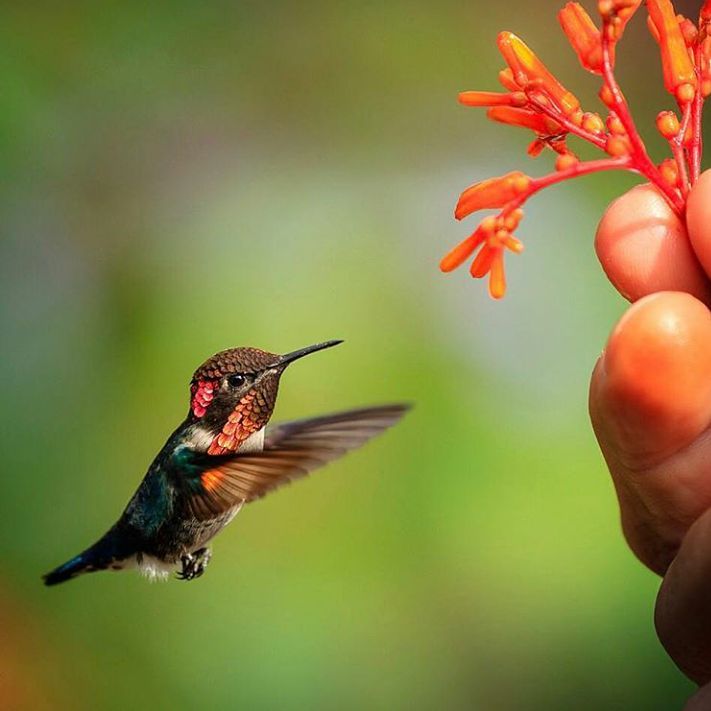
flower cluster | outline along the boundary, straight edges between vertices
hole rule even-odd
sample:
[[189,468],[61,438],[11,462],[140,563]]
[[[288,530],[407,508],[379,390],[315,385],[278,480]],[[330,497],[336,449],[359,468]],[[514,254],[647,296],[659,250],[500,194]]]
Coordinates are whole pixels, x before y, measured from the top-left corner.
[[[489,293],[495,299],[505,294],[504,251],[521,252],[524,246],[512,234],[520,222],[524,203],[541,189],[570,178],[604,170],[621,169],[638,173],[656,187],[676,213],[683,217],[688,192],[701,173],[701,125],[703,102],[711,92],[711,0],[703,1],[697,24],[676,12],[671,0],[646,0],[649,30],[659,46],[665,88],[674,98],[678,110],[661,112],[656,119],[657,130],[668,142],[672,156],[657,164],[650,158],[614,74],[616,43],[621,39],[626,25],[641,5],[643,0],[598,0],[599,28],[580,3],[568,2],[557,17],[583,68],[602,78],[599,97],[605,108],[605,118],[598,113],[584,111],[575,95],[562,85],[530,48],[512,32],[501,32],[496,43],[507,66],[498,75],[505,92],[465,91],[458,96],[464,106],[487,107],[487,116],[494,121],[531,130],[535,136],[527,151],[533,158],[549,148],[556,155],[554,172],[535,179],[517,170],[470,186],[461,194],[454,213],[458,221],[482,209],[499,209],[498,215],[485,218],[473,233],[441,259],[441,271],[450,272],[475,254],[470,270],[473,277],[489,276]],[[604,158],[581,161],[567,144],[569,136],[578,137],[605,153]]]

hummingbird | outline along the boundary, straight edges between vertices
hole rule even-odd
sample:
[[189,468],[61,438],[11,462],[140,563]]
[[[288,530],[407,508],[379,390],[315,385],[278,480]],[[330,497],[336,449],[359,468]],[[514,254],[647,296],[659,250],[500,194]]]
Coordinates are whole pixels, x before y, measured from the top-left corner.
[[45,585],[54,585],[88,572],[136,568],[150,579],[165,579],[173,572],[184,581],[202,576],[212,556],[208,544],[237,514],[242,506],[356,448],[400,420],[410,406],[403,404],[376,406],[268,426],[276,401],[280,379],[288,365],[307,355],[343,343],[334,339],[281,355],[250,347],[229,348],[212,356],[195,371],[190,384],[190,406],[186,417],[163,446],[117,522],[92,546],[44,576]]

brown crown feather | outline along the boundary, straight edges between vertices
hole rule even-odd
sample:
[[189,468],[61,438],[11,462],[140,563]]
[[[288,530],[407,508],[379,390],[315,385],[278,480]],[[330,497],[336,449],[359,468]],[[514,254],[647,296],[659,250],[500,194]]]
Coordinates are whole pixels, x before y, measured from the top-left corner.
[[193,376],[193,381],[218,379],[228,374],[237,372],[244,373],[256,373],[276,364],[279,356],[256,348],[242,347],[224,350],[217,353],[204,362],[195,372]]

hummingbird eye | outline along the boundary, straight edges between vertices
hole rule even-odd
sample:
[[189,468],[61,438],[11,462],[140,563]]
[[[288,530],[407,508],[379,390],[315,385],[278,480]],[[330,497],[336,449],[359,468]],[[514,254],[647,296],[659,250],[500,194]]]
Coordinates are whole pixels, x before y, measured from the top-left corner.
[[230,386],[236,388],[243,386],[247,382],[247,378],[242,374],[238,373],[234,373],[228,376],[227,381]]

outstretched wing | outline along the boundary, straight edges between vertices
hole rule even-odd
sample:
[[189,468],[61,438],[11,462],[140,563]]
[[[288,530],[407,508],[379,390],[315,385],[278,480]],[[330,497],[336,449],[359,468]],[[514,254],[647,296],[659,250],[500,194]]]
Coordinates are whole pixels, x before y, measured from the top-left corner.
[[298,478],[360,446],[400,420],[410,405],[395,404],[349,411],[315,418],[283,423],[266,429],[264,451],[222,456],[205,456],[193,463],[190,490],[190,509],[198,520],[207,520],[220,515],[240,504],[262,497],[271,490]]

